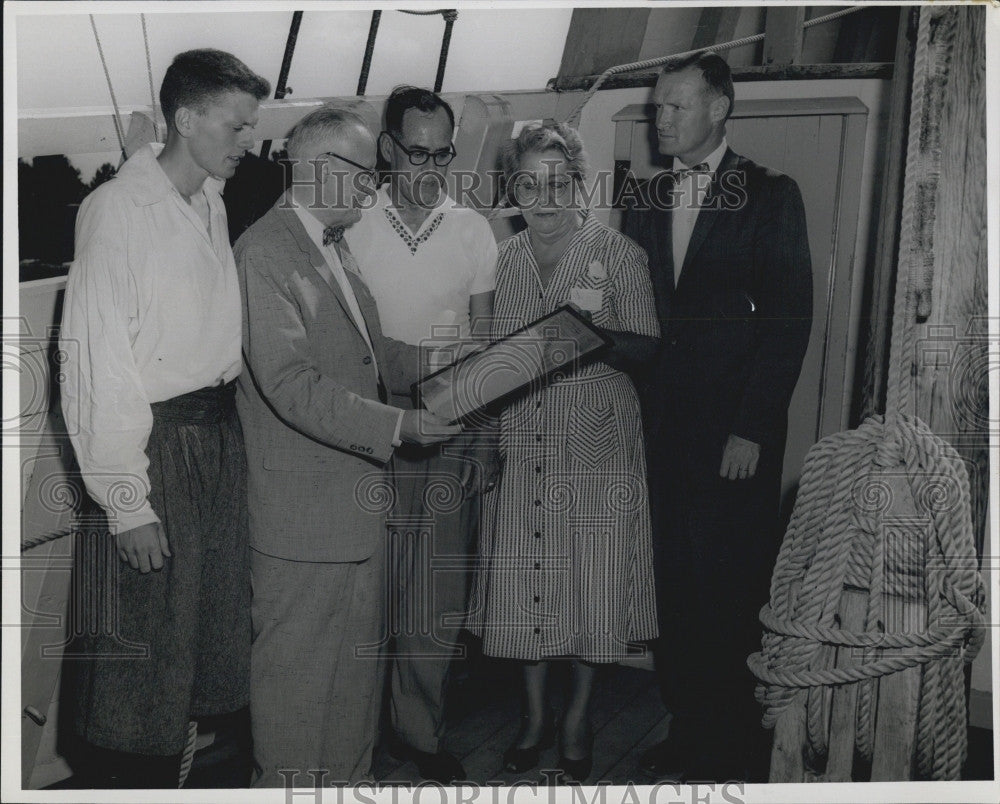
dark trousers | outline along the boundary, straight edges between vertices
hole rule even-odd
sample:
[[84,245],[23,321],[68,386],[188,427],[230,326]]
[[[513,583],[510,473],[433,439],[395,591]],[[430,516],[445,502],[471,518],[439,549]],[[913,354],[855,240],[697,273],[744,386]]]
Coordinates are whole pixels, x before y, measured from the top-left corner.
[[764,453],[755,478],[735,481],[720,478],[715,461],[711,467],[686,460],[687,456],[666,444],[650,462],[650,492],[654,530],[654,546],[660,638],[654,643],[657,672],[665,705],[670,709],[688,750],[710,761],[728,762],[731,758],[750,756],[770,737],[759,725],[760,710],[753,696],[755,680],[746,665],[747,656],[760,648],[761,628],[757,617],[761,606],[767,601],[770,577],[779,544],[777,523],[780,471],[776,456]]
[[[185,747],[189,722],[203,716],[233,712],[249,704],[250,584],[246,497],[246,461],[231,385],[205,389],[152,405],[154,423],[146,451],[149,458],[150,502],[165,530],[172,556],[165,558],[163,569],[143,574],[118,559],[112,534],[106,533],[83,545],[81,582],[83,600],[98,604],[81,615],[93,621],[70,654],[76,674],[74,723],[76,732],[94,747],[149,757],[176,757]],[[148,786],[158,786],[159,774],[150,773]]]

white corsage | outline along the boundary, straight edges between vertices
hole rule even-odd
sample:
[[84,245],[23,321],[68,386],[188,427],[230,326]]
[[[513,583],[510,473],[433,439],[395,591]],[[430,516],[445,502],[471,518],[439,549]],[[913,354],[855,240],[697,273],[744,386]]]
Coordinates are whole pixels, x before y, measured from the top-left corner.
[[587,270],[588,277],[593,280],[604,280],[608,276],[607,271],[603,264],[598,260],[594,260],[589,263]]

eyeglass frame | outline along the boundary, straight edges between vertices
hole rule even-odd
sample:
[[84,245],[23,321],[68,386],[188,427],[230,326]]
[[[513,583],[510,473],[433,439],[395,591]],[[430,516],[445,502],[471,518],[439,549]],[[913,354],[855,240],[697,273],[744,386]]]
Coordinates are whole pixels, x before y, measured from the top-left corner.
[[[574,176],[567,175],[564,182],[560,182],[560,186],[552,187],[554,179],[551,179],[547,182],[537,182],[522,173],[513,177],[510,183],[511,192],[516,202],[520,201],[519,196],[526,202],[530,202],[541,197],[544,188],[546,197],[552,197],[563,194],[574,184],[575,180]],[[528,180],[534,184],[534,188],[525,188],[523,180]]]
[[358,169],[363,176],[367,176],[371,183],[373,189],[378,187],[378,175],[377,171],[374,167],[370,168],[363,165],[334,152],[324,152],[317,155],[320,157],[334,157]]
[[[388,130],[383,130],[379,136],[386,135],[406,154],[411,166],[418,167],[422,166],[433,160],[433,164],[438,167],[444,167],[451,163],[458,155],[453,143],[449,144],[448,149],[439,151],[431,152],[421,148],[415,148],[411,149],[404,145]],[[414,161],[414,152],[426,154],[426,158],[419,162]],[[439,162],[438,159],[443,156],[449,157],[446,162]]]

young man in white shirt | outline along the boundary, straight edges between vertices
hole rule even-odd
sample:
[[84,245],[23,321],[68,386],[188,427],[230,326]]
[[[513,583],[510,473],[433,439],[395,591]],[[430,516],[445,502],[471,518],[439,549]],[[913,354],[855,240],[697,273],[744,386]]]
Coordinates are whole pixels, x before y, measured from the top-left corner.
[[269,84],[229,53],[197,49],[177,55],[164,78],[159,98],[167,124],[167,144],[144,146],[81,205],[76,234],[76,257],[69,271],[60,340],[68,359],[62,390],[62,408],[86,488],[107,515],[110,543],[119,559],[108,572],[85,579],[110,600],[117,620],[100,624],[84,642],[75,697],[74,727],[91,749],[81,774],[100,787],[175,787],[191,720],[239,711],[248,704],[250,631],[245,454],[234,402],[235,380],[241,369],[241,325],[238,283],[220,191],[254,141],[258,104],[269,93]]
[[[477,212],[457,204],[445,191],[444,176],[453,156],[454,115],[448,103],[429,90],[403,85],[392,92],[386,105],[386,129],[379,135],[379,151],[390,168],[388,182],[379,188],[375,203],[346,234],[362,274],[376,302],[384,334],[411,344],[440,345],[444,341],[488,336],[495,283],[497,248],[489,223]],[[464,777],[460,762],[442,748],[443,714],[450,662],[457,652],[458,621],[466,605],[469,572],[434,570],[441,557],[473,557],[476,549],[479,480],[487,451],[474,448],[478,440],[469,435],[443,446],[400,448],[393,459],[398,502],[389,524],[393,572],[391,593],[398,599],[399,621],[389,625],[395,642],[391,651],[391,720],[401,749],[415,761],[422,776],[445,784]],[[413,406],[408,395],[394,399],[401,406]]]

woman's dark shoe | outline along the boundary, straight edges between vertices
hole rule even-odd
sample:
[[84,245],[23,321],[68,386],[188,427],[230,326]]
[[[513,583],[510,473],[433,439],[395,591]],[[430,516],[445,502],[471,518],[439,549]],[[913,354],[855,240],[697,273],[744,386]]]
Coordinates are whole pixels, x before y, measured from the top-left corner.
[[582,784],[589,776],[593,766],[593,733],[588,730],[586,754],[580,758],[570,758],[566,756],[564,748],[558,761],[557,767],[560,772],[559,777],[559,784],[571,780]]
[[[537,766],[540,760],[540,755],[542,751],[551,747],[555,741],[556,728],[554,718],[550,716],[545,722],[538,742],[531,746],[521,748],[517,747],[519,739],[503,753],[503,766],[506,771],[514,773],[523,773]],[[522,717],[522,726],[521,733],[523,733],[527,725],[527,718]]]

